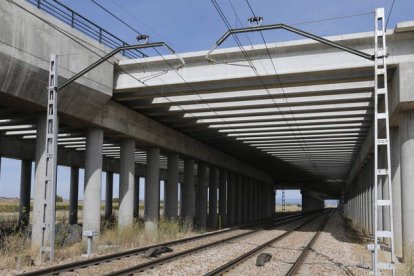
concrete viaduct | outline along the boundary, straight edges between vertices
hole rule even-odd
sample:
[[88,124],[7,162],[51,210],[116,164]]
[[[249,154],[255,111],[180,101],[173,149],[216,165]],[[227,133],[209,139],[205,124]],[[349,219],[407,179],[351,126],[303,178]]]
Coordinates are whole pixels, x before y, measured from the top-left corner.
[[[99,231],[102,221],[100,215],[102,171],[106,172],[105,220],[112,215],[113,173],[120,174],[118,226],[129,226],[137,215],[139,177],[145,177],[145,219],[149,228],[158,222],[160,214],[160,180],[165,181],[165,216],[169,218],[183,217],[192,220],[200,228],[216,228],[219,215],[224,227],[271,217],[275,210],[275,189],[293,188],[302,190],[304,211],[324,208],[323,199],[341,199],[341,205],[346,215],[369,231],[373,232],[373,92],[373,63],[310,40],[291,41],[246,47],[249,64],[239,48],[216,49],[212,54],[214,64],[206,60],[206,51],[180,54],[187,64],[181,69],[174,68],[179,62],[176,56],[150,57],[133,59],[118,55],[60,91],[58,99],[59,125],[58,165],[71,166],[70,195],[70,223],[77,223],[79,168],[85,168],[83,229]],[[58,53],[60,82],[67,79],[108,52],[109,48],[24,0],[0,1],[0,108],[0,156],[22,160],[21,183],[21,220],[28,225],[28,210],[31,194],[34,202],[32,241],[38,247],[43,186],[40,162],[45,156],[45,126],[46,92],[50,53]],[[403,22],[387,32],[389,73],[392,164],[392,176],[395,247],[397,256],[403,257],[414,244],[414,111],[414,22]],[[328,39],[368,53],[373,53],[373,32],[328,37]],[[35,161],[34,191],[30,191],[31,164]],[[391,222],[385,219],[379,222],[388,226]],[[178,196],[178,184],[182,192]]]

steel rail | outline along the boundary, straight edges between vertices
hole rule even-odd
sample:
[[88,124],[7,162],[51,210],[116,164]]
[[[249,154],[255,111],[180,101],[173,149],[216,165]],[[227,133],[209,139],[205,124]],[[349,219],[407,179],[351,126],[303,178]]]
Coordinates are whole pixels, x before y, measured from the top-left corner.
[[274,243],[281,240],[291,234],[296,230],[301,228],[310,223],[314,221],[315,218],[311,218],[303,223],[276,237],[262,244],[240,256],[215,269],[203,275],[206,276],[221,275],[236,267],[236,266],[245,261],[251,257],[258,252],[262,251],[264,249]]
[[102,263],[129,257],[135,255],[143,253],[149,249],[154,247],[161,246],[170,246],[177,245],[209,237],[218,235],[240,229],[248,227],[258,226],[267,224],[276,221],[284,220],[284,219],[300,217],[307,214],[303,213],[295,213],[297,214],[288,215],[267,220],[253,223],[245,224],[234,227],[228,228],[191,237],[186,238],[148,246],[136,248],[120,252],[105,255],[97,257],[79,261],[50,267],[34,271],[23,273],[18,275],[32,276],[43,275],[54,275],[70,271],[81,268],[85,268],[89,266],[96,265]]
[[292,266],[287,273],[286,276],[291,276],[296,274],[311,250],[316,241],[320,235],[320,234],[326,226],[329,220],[335,209],[333,209],[329,214],[323,223],[315,234],[312,239],[305,248]]
[[[170,262],[183,257],[193,254],[206,249],[220,245],[224,243],[244,237],[266,229],[286,224],[293,221],[303,218],[303,216],[286,220],[280,222],[272,223],[271,225],[245,233],[234,236],[220,240],[207,244],[195,247],[181,252],[164,257],[151,261],[141,264],[129,267],[128,268],[104,274],[105,276],[124,275],[132,275],[135,273],[141,272],[150,269],[168,262]],[[312,214],[306,214],[307,217],[316,212],[310,213]]]

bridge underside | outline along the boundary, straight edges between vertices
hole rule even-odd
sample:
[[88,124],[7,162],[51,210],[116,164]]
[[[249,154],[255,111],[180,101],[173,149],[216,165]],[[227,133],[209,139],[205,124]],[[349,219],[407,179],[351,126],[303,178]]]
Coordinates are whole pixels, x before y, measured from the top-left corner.
[[[145,219],[150,230],[160,217],[160,179],[165,181],[165,216],[174,219],[179,216],[194,219],[196,226],[216,228],[219,214],[226,226],[267,218],[275,211],[275,188],[296,188],[302,190],[305,209],[320,209],[325,198],[340,198],[346,214],[372,232],[373,186],[372,172],[374,68],[372,62],[308,40],[254,45],[243,53],[237,48],[217,49],[212,55],[216,63],[209,63],[205,58],[206,52],[181,54],[187,64],[181,69],[173,68],[180,63],[176,56],[152,57],[135,60],[118,56],[91,73],[65,88],[59,95],[58,165],[71,166],[71,210],[78,210],[79,168],[85,168],[84,207],[83,226],[90,230],[100,230],[101,179],[102,171],[106,172],[106,200],[105,219],[112,217],[113,173],[120,174],[119,228],[129,225],[137,214],[139,177],[145,177]],[[31,175],[31,161],[36,162],[33,216],[33,246],[39,246],[44,189],[43,167],[45,156],[45,135],[46,85],[50,53],[83,52],[82,42],[87,41],[101,53],[109,50],[21,0],[15,0],[14,4],[6,1],[0,2],[0,12],[9,15],[0,20],[5,31],[0,32],[0,40],[9,42],[0,46],[0,63],[7,65],[0,68],[0,156],[23,159],[22,176]],[[401,256],[403,244],[414,245],[414,214],[412,210],[414,153],[414,84],[414,39],[413,24],[405,23],[387,33],[389,58],[388,82],[390,89],[390,114],[392,131],[393,201],[396,252]],[[328,38],[367,53],[373,52],[373,33],[362,33]],[[63,80],[98,59],[96,52],[78,60],[62,56],[59,74]],[[21,177],[22,206],[30,206],[30,177]],[[37,38],[27,35],[40,30],[44,36],[61,41],[57,45],[49,43],[37,48]],[[71,223],[78,223],[77,212],[71,212]],[[66,28],[70,38],[56,28]]]

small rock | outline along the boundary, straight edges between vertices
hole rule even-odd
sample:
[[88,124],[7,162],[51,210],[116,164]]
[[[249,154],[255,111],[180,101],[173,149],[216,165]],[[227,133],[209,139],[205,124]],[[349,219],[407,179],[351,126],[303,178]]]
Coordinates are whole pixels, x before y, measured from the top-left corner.
[[264,266],[264,265],[266,262],[270,261],[270,260],[272,256],[271,254],[265,253],[260,253],[257,258],[256,261],[256,266]]
[[166,253],[172,252],[174,251],[170,248],[165,246],[160,246],[158,247],[154,247],[147,250],[144,255],[145,255],[146,258],[157,257],[159,257],[161,254]]

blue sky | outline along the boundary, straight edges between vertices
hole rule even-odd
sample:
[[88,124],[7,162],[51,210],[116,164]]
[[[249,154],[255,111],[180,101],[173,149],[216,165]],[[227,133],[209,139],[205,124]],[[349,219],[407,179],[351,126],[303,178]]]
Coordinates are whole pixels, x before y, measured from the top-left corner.
[[[100,4],[104,6],[142,33],[149,34],[151,41],[163,41],[171,46],[178,52],[183,52],[210,49],[216,41],[227,29],[210,0],[169,0],[95,0]],[[373,14],[366,14],[372,12],[377,7],[385,7],[387,16],[393,0],[294,0],[286,1],[264,0],[249,0],[253,10],[257,16],[263,16],[265,24],[278,23],[284,23],[293,25],[299,23],[358,14],[365,14],[348,18],[294,25],[309,32],[322,36],[369,31],[373,31]],[[97,6],[90,0],[59,0],[64,4],[111,32],[128,43],[135,43],[136,33],[129,29]],[[1,164],[0,187],[0,196],[11,197],[18,197],[19,193],[20,169],[20,161],[3,158]],[[247,18],[252,16],[245,0],[217,0],[232,27],[247,26]],[[396,0],[388,27],[393,28],[397,22],[414,20],[414,4],[412,0]],[[58,174],[58,193],[67,199],[69,192],[69,169],[65,167],[59,167]],[[266,43],[300,38],[282,31],[272,31],[264,33]],[[241,41],[245,44],[254,43],[262,43],[262,39],[255,34],[248,37],[240,36]],[[294,199],[301,197],[297,191],[288,191],[285,197]],[[118,196],[118,176],[114,178],[114,195]],[[83,169],[80,176],[80,186],[83,187]],[[223,47],[233,46],[231,39]],[[80,198],[83,196],[81,187]],[[141,197],[143,192],[141,187]]]

